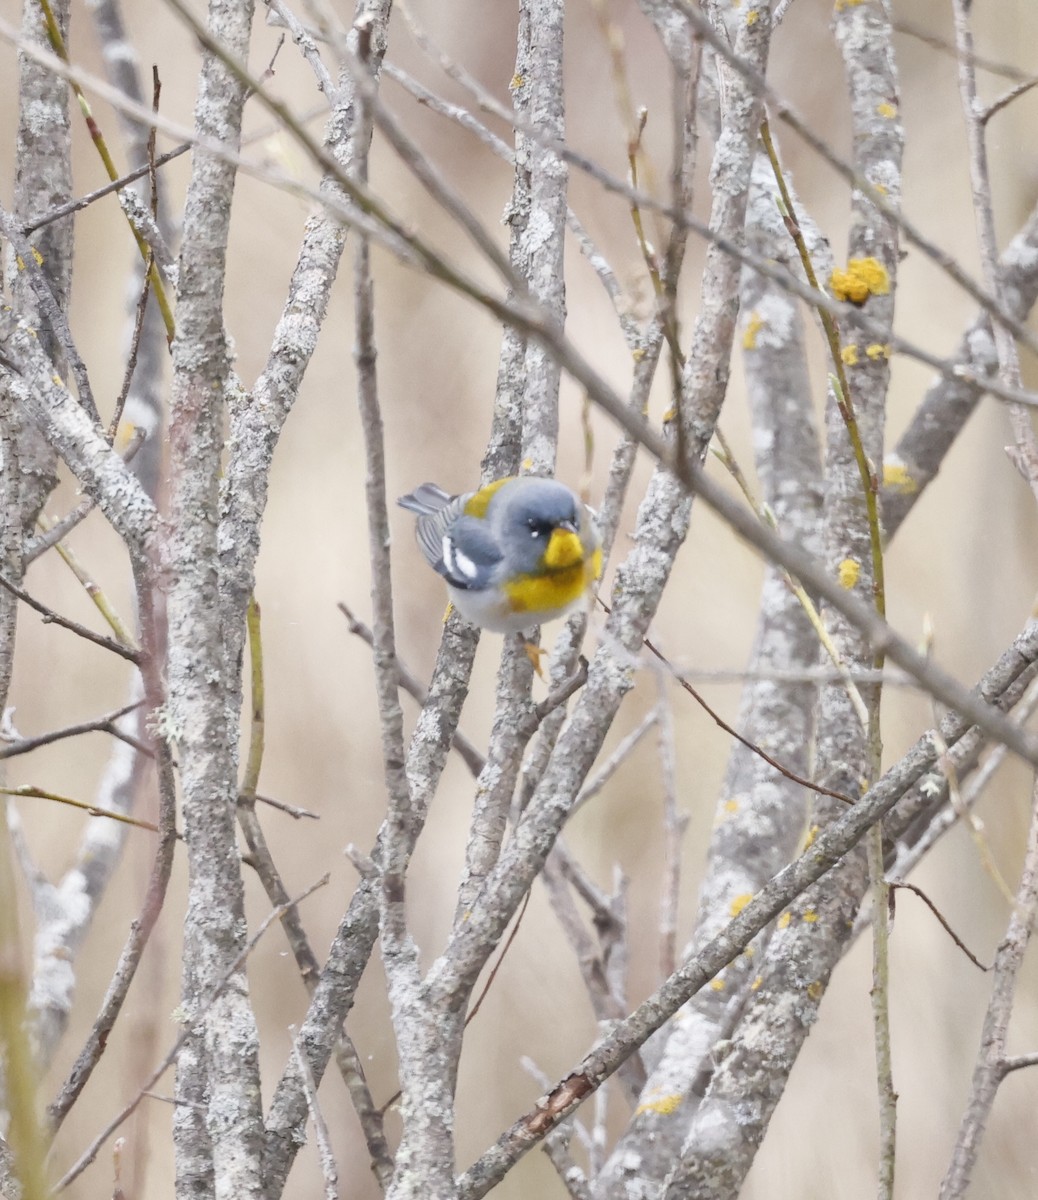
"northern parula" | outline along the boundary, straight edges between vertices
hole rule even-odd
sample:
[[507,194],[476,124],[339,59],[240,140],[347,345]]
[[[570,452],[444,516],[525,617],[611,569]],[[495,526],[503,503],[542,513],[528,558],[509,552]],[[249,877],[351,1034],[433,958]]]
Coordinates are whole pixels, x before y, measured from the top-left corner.
[[397,501],[403,507],[417,514],[416,539],[427,560],[447,581],[451,602],[468,621],[491,632],[519,632],[561,616],[582,602],[601,574],[602,553],[592,514],[573,491],[555,480],[530,476],[513,476],[494,482],[474,492],[452,496],[435,484],[425,483]]

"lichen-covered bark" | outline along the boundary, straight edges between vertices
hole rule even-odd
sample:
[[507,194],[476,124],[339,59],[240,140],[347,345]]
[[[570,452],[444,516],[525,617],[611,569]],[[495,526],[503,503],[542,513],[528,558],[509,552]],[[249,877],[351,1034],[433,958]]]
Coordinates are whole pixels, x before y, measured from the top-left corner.
[[[226,632],[244,620],[244,611],[230,612],[221,603],[219,572],[219,486],[223,440],[224,395],[231,371],[222,308],[231,206],[236,172],[231,165],[200,150],[195,154],[186,202],[180,265],[170,431],[169,641],[167,734],[176,744],[183,795],[182,808],[190,874],[184,943],[182,1002],[189,1017],[201,1011],[244,946],[246,937],[243,886],[236,837],[238,727],[243,685],[236,665],[227,662]],[[262,1194],[262,1137],[257,1034],[243,969],[208,1007],[202,1028],[187,1041],[178,1062],[174,1125],[178,1197],[257,1197]],[[235,145],[239,139],[245,86],[214,53],[204,54],[195,118],[197,133]],[[247,61],[253,4],[236,0],[211,0],[208,18],[210,32],[240,61]]]

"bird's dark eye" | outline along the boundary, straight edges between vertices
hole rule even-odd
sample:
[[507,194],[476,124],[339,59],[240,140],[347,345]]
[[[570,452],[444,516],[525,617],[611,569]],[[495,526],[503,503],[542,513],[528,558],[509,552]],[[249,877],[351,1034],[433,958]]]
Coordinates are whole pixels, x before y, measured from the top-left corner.
[[549,535],[552,529],[552,525],[537,518],[528,518],[527,523],[532,538],[540,538]]

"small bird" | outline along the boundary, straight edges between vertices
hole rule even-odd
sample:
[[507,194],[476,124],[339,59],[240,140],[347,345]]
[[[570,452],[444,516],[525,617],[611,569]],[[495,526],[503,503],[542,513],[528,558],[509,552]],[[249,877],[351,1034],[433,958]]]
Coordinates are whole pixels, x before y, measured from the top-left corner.
[[601,575],[602,552],[592,513],[572,490],[555,480],[530,476],[514,476],[493,482],[475,492],[452,496],[435,484],[425,483],[398,500],[399,505],[417,514],[416,542],[433,568],[446,579],[451,602],[468,621],[483,629],[505,633],[523,631],[563,615],[581,603]]

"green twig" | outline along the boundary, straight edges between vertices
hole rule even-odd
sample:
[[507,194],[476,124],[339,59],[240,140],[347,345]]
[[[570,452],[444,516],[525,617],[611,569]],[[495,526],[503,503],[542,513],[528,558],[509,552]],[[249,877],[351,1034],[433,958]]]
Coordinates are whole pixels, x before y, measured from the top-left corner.
[[[70,547],[62,542],[58,542],[55,547],[63,560],[76,577],[111,629],[118,643],[136,655],[141,653],[133,636],[105,593],[94,580]],[[41,514],[37,521],[40,528],[46,533],[52,529],[52,522],[45,514]]]
[[250,596],[247,609],[246,622],[250,661],[250,700],[251,716],[249,750],[239,795],[243,801],[255,803],[265,743],[265,698],[260,608],[254,596]]
[[104,817],[151,832],[158,833],[158,828],[155,824],[139,818],[135,818],[127,814],[99,807],[89,803],[58,794],[30,785],[25,785],[14,788],[0,787],[0,795],[24,798],[37,798],[51,801],[76,808],[93,817]]

